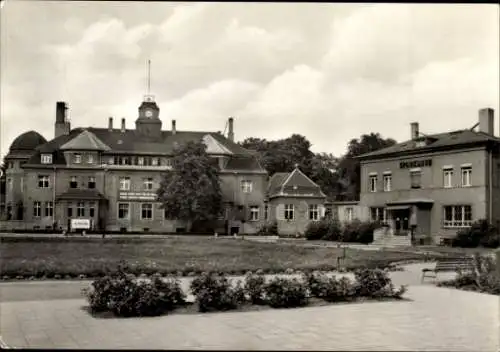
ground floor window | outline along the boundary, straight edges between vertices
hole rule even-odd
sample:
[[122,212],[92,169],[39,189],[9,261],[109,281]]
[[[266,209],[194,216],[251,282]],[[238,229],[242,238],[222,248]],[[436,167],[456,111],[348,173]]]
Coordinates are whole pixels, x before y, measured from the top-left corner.
[[387,212],[385,208],[383,207],[374,207],[370,208],[370,217],[371,221],[376,222],[386,223],[387,221]]
[[73,216],[73,207],[72,203],[68,203],[67,208],[67,217],[70,218]]
[[353,209],[352,207],[348,207],[346,208],[345,209],[345,217],[346,221],[350,222],[351,221],[353,220]]
[[258,221],[259,219],[259,207],[257,206],[250,206],[250,221]]
[[45,216],[48,217],[52,217],[53,215],[53,202],[49,201],[51,202],[45,202]]
[[267,221],[269,217],[269,206],[266,204],[264,207],[264,212],[265,220]]
[[37,201],[34,201],[33,204],[33,216],[36,217],[40,217],[41,215],[41,202]]
[[149,220],[153,219],[153,205],[150,203],[142,203],[141,206],[141,219],[145,220]]
[[471,226],[472,222],[472,207],[469,205],[455,205],[451,206],[444,206],[444,214],[443,227],[466,227]]
[[93,218],[95,215],[95,204],[94,202],[90,202],[89,205],[89,217]]
[[129,216],[129,204],[127,203],[119,203],[118,206],[118,218],[121,219],[127,219]]
[[319,206],[316,204],[310,204],[309,207],[309,219],[312,220],[319,220]]
[[293,220],[294,218],[294,205],[292,204],[285,204],[284,211],[284,216],[285,220]]
[[85,203],[83,202],[78,202],[77,205],[77,217],[84,217],[85,215]]

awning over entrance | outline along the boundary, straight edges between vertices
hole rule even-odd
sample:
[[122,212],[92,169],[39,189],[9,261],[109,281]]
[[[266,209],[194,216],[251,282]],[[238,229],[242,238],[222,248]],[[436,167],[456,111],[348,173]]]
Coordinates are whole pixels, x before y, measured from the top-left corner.
[[416,198],[412,199],[407,199],[389,202],[385,203],[388,209],[391,207],[398,206],[406,206],[408,207],[412,205],[431,206],[434,204],[434,200],[430,199],[420,198]]
[[410,209],[410,206],[408,205],[389,205],[385,208],[388,210],[406,210]]
[[56,200],[105,200],[106,198],[99,192],[95,189],[71,189],[66,192],[56,197]]

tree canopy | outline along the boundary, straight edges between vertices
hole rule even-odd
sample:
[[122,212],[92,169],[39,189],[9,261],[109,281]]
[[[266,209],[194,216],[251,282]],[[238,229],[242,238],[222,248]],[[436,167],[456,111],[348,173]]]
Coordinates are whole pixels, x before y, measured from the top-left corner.
[[174,150],[174,154],[172,160],[172,169],[164,173],[157,193],[158,199],[162,204],[167,218],[175,220],[181,220],[186,222],[187,226],[189,232],[194,221],[209,221],[214,220],[221,214],[223,209],[222,200],[222,192],[217,168],[214,163],[217,160],[212,158],[206,153],[206,146],[200,142],[190,142],[180,146]]

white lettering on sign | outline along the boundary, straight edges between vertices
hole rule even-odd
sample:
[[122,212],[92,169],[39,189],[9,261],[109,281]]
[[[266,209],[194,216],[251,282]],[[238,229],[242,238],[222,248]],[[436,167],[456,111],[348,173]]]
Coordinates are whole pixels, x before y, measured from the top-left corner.
[[90,219],[71,219],[71,228],[74,229],[90,229],[91,225],[91,223]]
[[144,200],[155,201],[157,197],[155,193],[143,192],[120,192],[119,194],[119,198],[125,200]]

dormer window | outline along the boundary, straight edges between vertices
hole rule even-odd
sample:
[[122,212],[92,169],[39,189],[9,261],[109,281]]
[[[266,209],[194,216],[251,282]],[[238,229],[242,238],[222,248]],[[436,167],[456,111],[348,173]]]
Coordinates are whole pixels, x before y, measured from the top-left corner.
[[87,158],[87,163],[89,164],[93,164],[94,162],[94,158],[93,154],[89,154]]
[[144,164],[144,157],[138,157],[137,162],[137,163],[139,166],[143,166]]
[[80,164],[81,162],[81,154],[77,153],[75,154],[74,155],[74,163],[76,164]]
[[50,154],[42,154],[41,159],[42,164],[52,164],[52,155]]
[[152,160],[152,166],[158,166],[159,162],[159,158],[155,157],[153,157]]
[[424,140],[419,140],[417,141],[416,142],[416,147],[422,147],[426,146],[426,141]]

